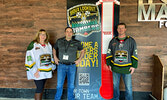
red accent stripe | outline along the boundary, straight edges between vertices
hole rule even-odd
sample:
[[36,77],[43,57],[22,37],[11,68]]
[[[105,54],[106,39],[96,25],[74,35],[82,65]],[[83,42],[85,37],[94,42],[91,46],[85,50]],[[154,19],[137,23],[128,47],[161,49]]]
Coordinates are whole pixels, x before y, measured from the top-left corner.
[[105,57],[106,59],[106,54],[102,54],[102,65],[101,74],[102,80],[101,78],[102,84],[100,88],[100,95],[105,99],[112,99],[113,97],[113,80],[112,73],[109,68],[110,67],[106,65],[106,61]]
[[[102,22],[101,35],[101,47],[102,45],[101,51],[101,86],[99,92],[100,90],[100,95],[105,99],[109,99],[113,98],[113,84],[112,73],[109,68],[106,64],[106,54],[102,54],[103,50],[102,52],[103,48],[102,50],[103,46],[102,42],[103,44],[103,2],[102,4],[102,19],[101,24]],[[112,29],[112,34],[113,32],[113,27]],[[114,13],[113,11],[113,15],[114,16]],[[114,23],[113,21],[112,25]],[[112,37],[113,39],[113,34]],[[113,19],[115,18],[113,17]]]

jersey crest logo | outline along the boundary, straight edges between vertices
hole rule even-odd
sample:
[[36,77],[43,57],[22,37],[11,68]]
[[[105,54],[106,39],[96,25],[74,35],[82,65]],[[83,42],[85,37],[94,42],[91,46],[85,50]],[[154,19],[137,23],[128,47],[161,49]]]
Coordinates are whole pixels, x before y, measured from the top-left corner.
[[51,63],[51,55],[49,54],[44,54],[40,56],[40,65],[43,66],[49,66]]
[[123,50],[117,50],[115,53],[115,62],[124,63],[124,62],[128,62],[128,52]]

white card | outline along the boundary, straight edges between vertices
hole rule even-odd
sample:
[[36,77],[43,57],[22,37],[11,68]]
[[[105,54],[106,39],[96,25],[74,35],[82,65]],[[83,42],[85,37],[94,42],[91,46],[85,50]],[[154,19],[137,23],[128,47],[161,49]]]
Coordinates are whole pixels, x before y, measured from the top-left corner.
[[68,60],[69,59],[69,55],[63,55],[63,60]]

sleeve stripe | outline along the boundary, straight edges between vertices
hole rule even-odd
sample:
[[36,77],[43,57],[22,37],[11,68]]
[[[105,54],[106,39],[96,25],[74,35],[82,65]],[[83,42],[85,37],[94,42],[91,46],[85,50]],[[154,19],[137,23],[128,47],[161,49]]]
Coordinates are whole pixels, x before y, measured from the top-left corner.
[[138,60],[138,58],[134,56],[130,56],[136,60]]
[[107,59],[113,57],[112,55],[107,57],[105,58]]
[[50,62],[53,64],[55,64],[55,62],[53,61]]
[[35,65],[35,61],[34,63],[30,65],[26,64],[25,65],[26,67],[31,68]]

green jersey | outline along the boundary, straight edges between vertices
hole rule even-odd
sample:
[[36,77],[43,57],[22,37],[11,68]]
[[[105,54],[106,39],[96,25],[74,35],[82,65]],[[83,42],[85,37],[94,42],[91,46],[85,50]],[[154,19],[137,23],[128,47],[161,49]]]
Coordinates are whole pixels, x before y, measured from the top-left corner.
[[137,67],[138,62],[137,49],[136,43],[135,41],[132,37],[128,36],[126,38],[120,39],[118,37],[114,37],[110,42],[108,48],[106,59],[106,62],[109,67],[109,64],[112,68],[112,71],[119,73],[125,74],[129,74],[131,72],[129,71],[130,67],[138,68]]

